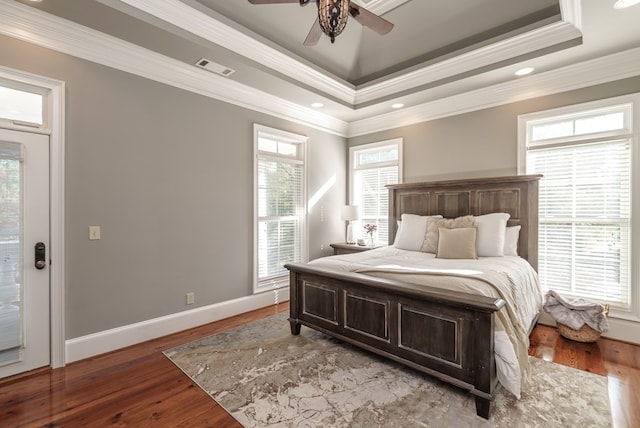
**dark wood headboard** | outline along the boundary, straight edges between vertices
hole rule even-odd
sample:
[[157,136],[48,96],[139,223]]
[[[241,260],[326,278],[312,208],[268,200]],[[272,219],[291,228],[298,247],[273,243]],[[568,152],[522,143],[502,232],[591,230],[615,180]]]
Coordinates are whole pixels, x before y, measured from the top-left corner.
[[397,223],[403,213],[422,215],[441,215],[448,219],[466,215],[481,215],[496,212],[510,213],[509,226],[521,225],[518,248],[518,254],[527,260],[537,271],[538,257],[538,182],[542,175],[520,175],[499,177],[412,183],[392,185],[387,186],[389,190],[389,245],[393,243],[397,230]]

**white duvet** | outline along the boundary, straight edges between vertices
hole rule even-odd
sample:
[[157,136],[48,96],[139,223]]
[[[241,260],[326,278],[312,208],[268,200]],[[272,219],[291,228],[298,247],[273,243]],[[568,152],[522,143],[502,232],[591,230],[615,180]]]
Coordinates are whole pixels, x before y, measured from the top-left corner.
[[389,246],[358,253],[321,258],[309,263],[314,266],[344,272],[359,272],[364,274],[488,296],[503,298],[507,304],[499,311],[495,325],[495,339],[496,369],[499,382],[509,391],[520,399],[521,385],[528,370],[528,328],[541,309],[543,299],[536,272],[527,261],[519,257],[508,256],[502,257],[482,257],[476,260],[438,259],[433,254],[399,249]]

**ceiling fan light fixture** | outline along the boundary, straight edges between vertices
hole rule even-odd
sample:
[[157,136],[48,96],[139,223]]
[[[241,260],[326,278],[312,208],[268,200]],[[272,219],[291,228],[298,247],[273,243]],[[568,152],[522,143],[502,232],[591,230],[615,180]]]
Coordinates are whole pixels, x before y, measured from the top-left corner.
[[334,43],[336,37],[344,30],[349,14],[349,0],[318,0],[318,19],[323,32],[330,37],[332,43]]

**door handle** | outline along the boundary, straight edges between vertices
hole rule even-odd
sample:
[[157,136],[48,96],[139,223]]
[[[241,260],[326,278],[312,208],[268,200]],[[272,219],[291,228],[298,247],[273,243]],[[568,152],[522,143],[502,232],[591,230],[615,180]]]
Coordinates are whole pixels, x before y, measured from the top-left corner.
[[43,242],[39,242],[35,244],[35,265],[36,269],[41,270],[45,268],[46,266],[46,248],[44,243]]

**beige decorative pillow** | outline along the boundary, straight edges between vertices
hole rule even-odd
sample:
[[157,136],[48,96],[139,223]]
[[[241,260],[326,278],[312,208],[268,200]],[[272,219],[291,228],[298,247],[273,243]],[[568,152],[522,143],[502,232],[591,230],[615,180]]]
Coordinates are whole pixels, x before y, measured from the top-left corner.
[[440,227],[439,232],[438,249],[435,257],[445,259],[477,259],[476,248],[476,243],[477,229],[474,227],[467,227],[450,229]]
[[449,229],[468,227],[473,227],[475,223],[472,214],[467,216],[464,216],[453,219],[427,219],[427,228],[424,241],[421,248],[421,252],[437,253],[439,232],[438,229],[441,227]]
[[426,225],[426,232],[425,237],[420,250],[423,252],[435,253],[437,249],[438,233],[438,228],[437,223],[442,219],[432,218],[428,218]]

